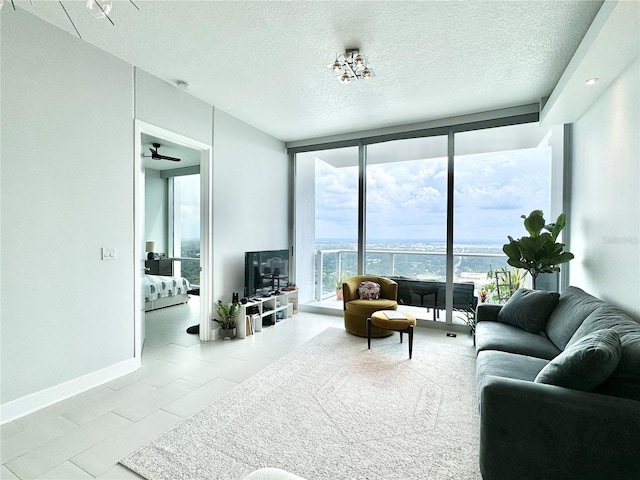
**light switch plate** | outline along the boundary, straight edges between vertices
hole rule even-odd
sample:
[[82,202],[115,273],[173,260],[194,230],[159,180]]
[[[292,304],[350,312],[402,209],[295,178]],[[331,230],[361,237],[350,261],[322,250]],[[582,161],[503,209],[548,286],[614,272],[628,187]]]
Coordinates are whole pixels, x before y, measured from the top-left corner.
[[102,247],[101,251],[102,253],[102,260],[112,260],[116,258],[116,248],[114,247]]

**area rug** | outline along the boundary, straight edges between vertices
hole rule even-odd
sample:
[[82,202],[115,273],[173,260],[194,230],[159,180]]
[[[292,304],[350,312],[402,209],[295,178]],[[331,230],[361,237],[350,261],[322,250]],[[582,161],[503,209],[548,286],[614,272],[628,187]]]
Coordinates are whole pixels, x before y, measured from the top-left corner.
[[372,349],[368,351],[366,339],[353,336],[340,329],[328,328],[310,341],[274,363],[157,439],[119,462],[149,480],[204,479],[241,479],[260,467],[278,467],[311,480],[366,479],[370,480],[449,479],[481,479],[478,468],[479,423],[474,385],[475,353],[474,348],[438,343],[416,335],[413,358],[409,361],[406,343],[400,345],[398,335],[372,341]]

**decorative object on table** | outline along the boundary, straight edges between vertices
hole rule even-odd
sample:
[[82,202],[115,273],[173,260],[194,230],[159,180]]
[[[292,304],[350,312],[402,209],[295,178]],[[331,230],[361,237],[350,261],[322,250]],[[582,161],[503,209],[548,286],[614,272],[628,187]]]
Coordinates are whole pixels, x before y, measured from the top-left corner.
[[573,254],[564,250],[565,244],[557,242],[557,238],[564,227],[566,219],[564,213],[560,214],[555,223],[546,224],[541,210],[534,210],[528,216],[522,215],[525,228],[529,234],[516,240],[508,235],[509,243],[503,245],[503,250],[508,258],[507,263],[513,267],[525,269],[531,276],[533,288],[535,289],[538,276],[542,273],[551,273],[560,271],[559,265],[567,262],[574,258]]
[[218,300],[216,310],[217,314],[222,319],[214,319],[221,327],[221,336],[225,339],[231,339],[235,337],[236,333],[236,326],[237,318],[239,314],[241,305],[239,302],[233,302],[229,304],[225,304],[220,300]]
[[235,292],[233,292],[232,295],[232,303],[239,303],[239,293]]
[[154,241],[147,241],[145,247],[145,249],[147,253],[147,259],[150,260],[154,260],[155,256],[154,252],[156,248],[156,242]]

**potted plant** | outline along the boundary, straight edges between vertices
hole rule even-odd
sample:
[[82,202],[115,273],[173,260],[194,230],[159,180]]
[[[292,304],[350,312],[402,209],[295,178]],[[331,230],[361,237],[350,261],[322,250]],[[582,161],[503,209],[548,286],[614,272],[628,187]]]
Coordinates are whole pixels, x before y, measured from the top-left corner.
[[241,304],[237,302],[226,304],[219,300],[218,300],[216,309],[218,316],[222,319],[214,319],[221,327],[221,336],[225,339],[231,339],[235,337],[236,333],[236,323],[239,312],[240,312]]
[[343,299],[343,285],[345,278],[346,278],[344,273],[339,273],[341,274],[336,274],[335,279],[335,284],[336,296],[337,300],[342,301]]
[[546,224],[541,210],[533,210],[529,216],[522,215],[525,228],[529,234],[516,240],[508,235],[509,243],[503,245],[503,250],[508,258],[507,263],[516,268],[521,268],[525,270],[531,275],[533,288],[536,289],[538,276],[542,273],[551,273],[560,271],[559,265],[567,262],[574,258],[573,254],[564,250],[565,244],[556,241],[565,224],[565,213],[560,214],[555,223]]
[[[483,290],[480,292],[481,296],[481,302],[483,303],[490,299],[497,304],[505,304],[518,288],[523,286],[527,273],[517,268],[509,269],[505,267],[501,267],[495,270],[491,268],[487,273],[487,277],[491,282],[483,286]],[[485,300],[482,300],[482,291],[485,291]]]

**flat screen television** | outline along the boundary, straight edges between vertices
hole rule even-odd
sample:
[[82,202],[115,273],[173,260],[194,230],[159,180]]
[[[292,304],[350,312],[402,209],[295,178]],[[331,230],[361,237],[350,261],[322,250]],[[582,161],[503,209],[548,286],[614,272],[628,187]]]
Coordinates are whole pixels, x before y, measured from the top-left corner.
[[289,279],[289,251],[285,249],[283,250],[271,250],[248,252],[245,253],[245,283],[244,296],[250,298],[271,293],[287,286]]

